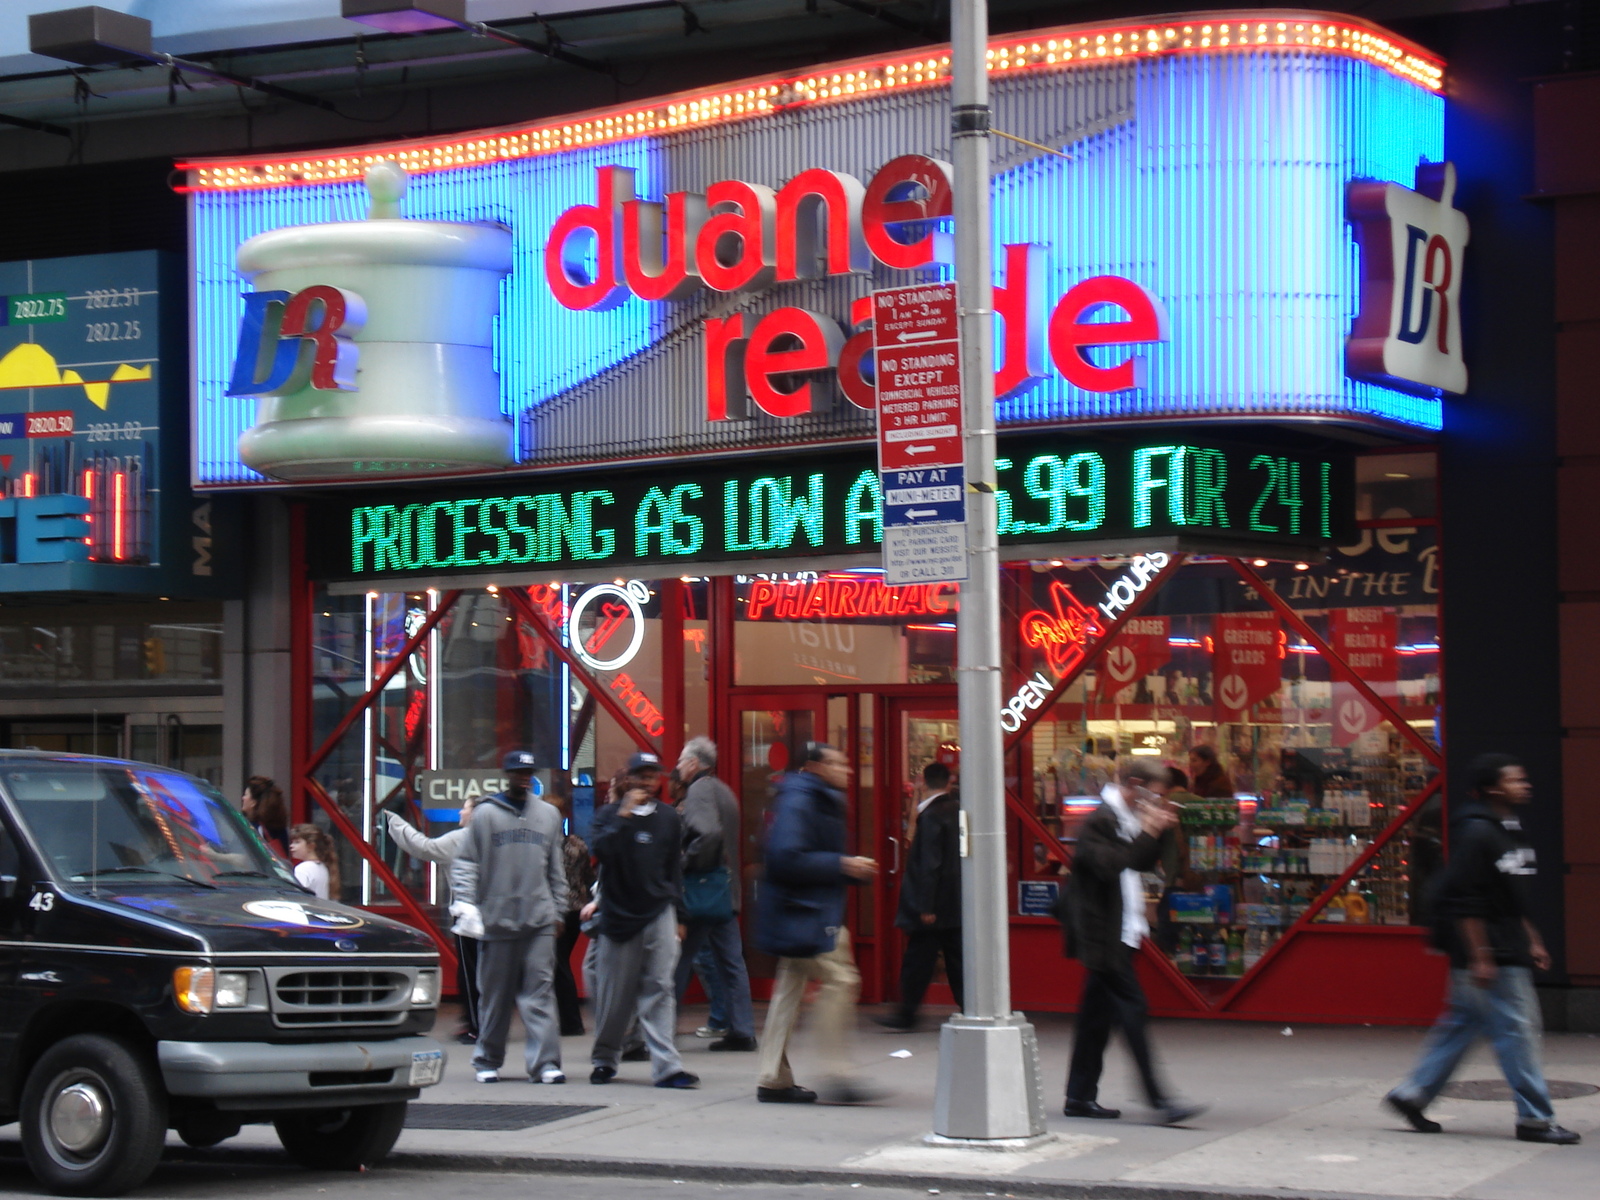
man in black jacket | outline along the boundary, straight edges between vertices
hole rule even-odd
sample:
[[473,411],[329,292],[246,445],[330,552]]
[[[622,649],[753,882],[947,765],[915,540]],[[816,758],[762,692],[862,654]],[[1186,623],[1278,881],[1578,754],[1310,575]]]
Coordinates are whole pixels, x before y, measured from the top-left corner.
[[901,885],[895,925],[908,935],[900,975],[900,1002],[896,1012],[879,1018],[879,1023],[896,1030],[914,1029],[919,1009],[941,952],[944,957],[947,978],[957,1007],[963,1004],[961,905],[961,868],[959,846],[959,798],[949,790],[950,772],[945,764],[935,761],[924,766],[923,781],[926,793],[919,806]]
[[1449,1004],[1430,1032],[1422,1054],[1407,1080],[1384,1099],[1418,1132],[1438,1133],[1442,1125],[1426,1117],[1425,1110],[1447,1082],[1464,1055],[1481,1035],[1489,1037],[1516,1102],[1518,1140],[1548,1144],[1577,1144],[1581,1136],[1557,1125],[1539,1059],[1540,1009],[1532,981],[1532,968],[1549,969],[1550,956],[1527,914],[1526,883],[1536,873],[1535,852],[1523,834],[1517,812],[1531,801],[1532,789],[1524,767],[1509,756],[1491,753],[1477,758],[1468,770],[1472,801],[1459,815],[1452,832],[1449,861],[1438,877],[1434,897],[1434,942],[1451,957]]
[[613,801],[596,813],[591,826],[591,847],[599,866],[599,890],[596,1027],[590,1083],[607,1084],[615,1077],[623,1043],[635,1016],[649,1050],[655,1087],[694,1088],[700,1080],[685,1070],[674,1042],[676,1021],[675,972],[683,925],[681,867],[682,826],[675,810],[659,800],[660,763],[654,754],[636,753],[613,784]]
[[1164,840],[1171,837],[1177,816],[1158,797],[1170,778],[1165,769],[1151,759],[1127,759],[1117,783],[1106,785],[1100,806],[1084,821],[1079,833],[1066,890],[1067,953],[1081,960],[1086,976],[1078,1010],[1074,1045],[1066,1086],[1065,1116],[1116,1119],[1121,1112],[1096,1103],[1106,1044],[1114,1026],[1121,1029],[1138,1068],[1148,1102],[1166,1124],[1177,1124],[1202,1112],[1204,1107],[1174,1100],[1159,1080],[1149,1046],[1146,1028],[1147,1004],[1131,960],[1148,932],[1143,885],[1138,873],[1150,870],[1161,858]]

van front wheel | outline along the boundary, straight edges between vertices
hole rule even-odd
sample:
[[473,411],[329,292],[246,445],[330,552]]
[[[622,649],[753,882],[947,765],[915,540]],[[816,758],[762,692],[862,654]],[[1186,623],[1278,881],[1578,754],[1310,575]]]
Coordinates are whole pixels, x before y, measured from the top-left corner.
[[119,1195],[146,1181],[161,1157],[167,1125],[167,1100],[153,1063],[133,1045],[118,1038],[95,1033],[69,1037],[49,1048],[30,1071],[24,1088],[20,1115],[23,1150],[33,1174],[48,1190],[61,1195],[106,1197]]
[[318,1109],[281,1115],[273,1122],[281,1143],[292,1159],[305,1168],[325,1170],[357,1170],[380,1162],[391,1150],[403,1130],[407,1108],[406,1100],[342,1109]]

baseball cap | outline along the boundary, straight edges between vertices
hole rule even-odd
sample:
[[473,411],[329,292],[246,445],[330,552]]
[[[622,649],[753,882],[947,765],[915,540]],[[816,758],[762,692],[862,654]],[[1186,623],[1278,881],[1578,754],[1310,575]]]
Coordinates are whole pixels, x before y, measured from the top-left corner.
[[534,754],[527,750],[516,750],[505,753],[502,762],[502,770],[506,772],[519,771],[531,771],[536,769],[536,760]]
[[656,754],[644,751],[637,751],[629,758],[626,769],[630,772],[647,771],[655,771],[660,772],[662,768],[660,757]]

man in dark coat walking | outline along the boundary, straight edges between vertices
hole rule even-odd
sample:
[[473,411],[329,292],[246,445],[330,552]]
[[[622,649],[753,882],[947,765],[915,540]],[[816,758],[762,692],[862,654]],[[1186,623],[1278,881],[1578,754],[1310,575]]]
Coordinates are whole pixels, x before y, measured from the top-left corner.
[[767,1103],[813,1103],[818,1093],[796,1085],[786,1052],[808,982],[820,984],[814,1016],[826,1076],[825,1101],[844,1104],[869,1102],[876,1095],[854,1080],[848,1045],[860,981],[844,922],[846,886],[867,882],[878,873],[875,859],[847,855],[846,796],[852,772],[845,755],[832,745],[812,743],[801,770],[783,776],[778,786],[774,816],[767,843],[766,873],[758,893],[758,947],[779,959],[760,1049],[757,1099]]
[[1106,785],[1101,806],[1088,816],[1080,830],[1065,894],[1067,953],[1080,960],[1086,973],[1066,1087],[1065,1116],[1116,1119],[1121,1112],[1096,1103],[1106,1045],[1113,1027],[1120,1028],[1134,1057],[1148,1101],[1166,1124],[1177,1124],[1200,1113],[1204,1107],[1174,1100],[1161,1083],[1151,1054],[1146,1031],[1147,1004],[1131,958],[1148,932],[1141,872],[1149,870],[1161,859],[1164,840],[1171,837],[1177,815],[1158,800],[1169,777],[1165,769],[1152,760],[1131,759],[1121,768],[1120,782]]
[[896,1012],[879,1018],[879,1023],[896,1030],[912,1029],[941,952],[944,958],[946,974],[957,1008],[963,1005],[963,976],[961,910],[961,876],[958,796],[949,790],[950,772],[945,764],[935,761],[923,768],[923,780],[926,794],[920,802],[901,886],[895,925],[908,935],[900,974],[900,1002]]

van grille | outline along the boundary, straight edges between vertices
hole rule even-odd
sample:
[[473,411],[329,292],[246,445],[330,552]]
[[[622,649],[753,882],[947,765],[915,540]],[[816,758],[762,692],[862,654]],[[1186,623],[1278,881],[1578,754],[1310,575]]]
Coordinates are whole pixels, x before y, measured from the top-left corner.
[[413,980],[411,971],[345,969],[341,970],[292,970],[274,974],[272,981],[272,1009],[275,1022],[281,1026],[306,1027],[354,1024],[395,1024],[403,1020],[407,1012]]

